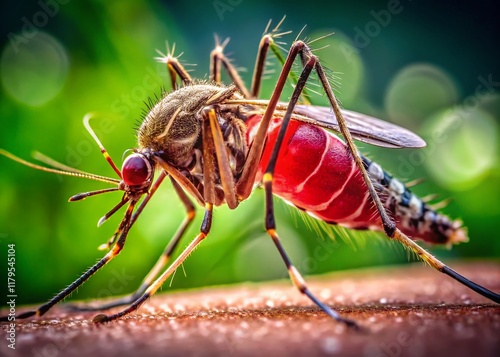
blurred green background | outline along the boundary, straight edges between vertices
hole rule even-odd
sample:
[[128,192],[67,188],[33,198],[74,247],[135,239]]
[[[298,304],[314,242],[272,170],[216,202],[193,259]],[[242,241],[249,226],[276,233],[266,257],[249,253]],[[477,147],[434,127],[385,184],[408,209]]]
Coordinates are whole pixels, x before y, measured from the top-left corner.
[[[497,227],[500,215],[499,154],[500,82],[498,37],[499,24],[494,7],[487,2],[440,4],[429,1],[365,1],[353,5],[344,0],[325,5],[318,1],[228,1],[68,1],[44,0],[30,3],[9,1],[1,3],[1,49],[0,147],[28,160],[36,149],[65,164],[101,175],[115,176],[81,123],[84,115],[92,110],[105,119],[94,121],[94,128],[117,164],[121,165],[123,151],[135,146],[134,128],[141,119],[144,101],[168,85],[164,66],[155,62],[155,48],[165,52],[165,41],[175,45],[182,61],[196,78],[207,78],[209,54],[214,45],[214,34],[231,38],[226,51],[237,66],[246,69],[241,75],[249,85],[258,42],[270,18],[276,23],[286,14],[282,29],[294,32],[282,39],[290,44],[305,24],[302,38],[314,39],[332,31],[336,34],[314,44],[319,56],[335,77],[335,88],[344,107],[383,118],[409,128],[426,139],[429,147],[419,150],[386,150],[360,144],[361,150],[404,181],[424,177],[427,181],[413,189],[422,196],[435,193],[454,200],[442,211],[464,220],[472,240],[453,249],[431,248],[442,259],[499,258],[500,250]],[[6,284],[7,243],[16,243],[16,277],[18,304],[46,301],[104,254],[95,248],[108,240],[121,218],[121,212],[97,229],[97,220],[118,202],[120,194],[112,193],[69,204],[66,199],[74,194],[107,186],[101,183],[38,172],[0,156],[0,291]],[[263,193],[259,191],[232,213],[226,207],[216,208],[212,234],[191,256],[164,290],[287,277],[282,261],[264,230]],[[308,227],[293,208],[277,203],[277,223],[283,242],[298,268],[306,275],[334,270],[408,262],[406,252],[376,235],[334,230],[335,242]],[[79,299],[123,294],[133,291],[152,266],[183,217],[182,206],[165,183],[131,231],[124,251],[71,297]],[[276,60],[262,93],[264,99],[271,93],[279,67]],[[201,216],[197,218],[181,247],[197,232]],[[322,97],[313,98],[315,104],[325,103]]]

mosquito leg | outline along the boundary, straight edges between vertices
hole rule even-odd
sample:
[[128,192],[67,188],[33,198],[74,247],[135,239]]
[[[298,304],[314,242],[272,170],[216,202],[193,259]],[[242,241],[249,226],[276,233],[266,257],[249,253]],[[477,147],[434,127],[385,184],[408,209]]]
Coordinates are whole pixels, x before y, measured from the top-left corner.
[[396,240],[406,247],[411,249],[415,253],[424,261],[437,270],[451,277],[481,295],[497,303],[500,303],[500,295],[473,282],[461,275],[440,261],[404,234],[398,229],[396,229],[392,238]]
[[[301,275],[293,265],[280,242],[276,229],[273,201],[272,187],[273,175],[280,147],[283,141],[287,126],[292,114],[293,109],[299,98],[307,80],[317,61],[316,57],[310,57],[305,64],[297,84],[291,97],[287,111],[283,119],[282,126],[279,133],[267,168],[263,178],[263,183],[265,191],[266,211],[266,229],[276,246],[287,268],[292,281],[301,293],[305,295],[331,317],[340,322],[344,323],[348,326],[358,328],[357,324],[353,321],[342,317],[335,311],[322,302],[310,291]],[[288,58],[292,60],[301,50],[301,44],[298,46],[293,45]],[[281,77],[286,78],[287,73],[282,73]]]
[[166,54],[166,55],[158,51],[161,57],[155,57],[156,60],[161,63],[165,63],[169,72],[171,81],[172,89],[176,89],[177,85],[176,84],[176,80],[178,74],[182,83],[186,84],[193,82],[191,77],[184,67],[173,54],[173,51]]
[[[138,309],[148,298],[152,296],[173,273],[184,261],[191,253],[207,236],[211,228],[213,211],[213,205],[216,199],[215,186],[215,174],[216,164],[214,161],[214,153],[216,150],[214,147],[214,138],[209,120],[202,120],[202,127],[204,174],[206,178],[204,181],[203,198],[205,208],[205,212],[199,233],[171,265],[147,288],[145,292],[138,298],[127,308],[115,314],[109,315],[100,314],[94,317],[93,321],[97,323],[112,321]],[[168,173],[175,172],[169,165],[157,156],[155,159]],[[181,187],[189,192],[192,190],[187,183],[183,183],[172,176],[173,180],[176,180]]]
[[[231,79],[243,96],[248,99],[257,98],[260,92],[267,56],[269,48],[274,54],[282,65],[285,61],[279,46],[275,40],[282,36],[290,33],[291,31],[280,32],[279,28],[282,24],[285,18],[283,18],[272,30],[268,32],[271,22],[269,22],[262,38],[260,42],[254,68],[250,93],[247,89],[238,72],[223,53],[224,49],[228,42],[228,38],[221,45],[216,37],[216,47],[211,53],[210,71],[211,75],[211,79],[217,83],[221,83],[221,64],[223,65]],[[297,79],[294,72],[290,72],[289,75],[295,83]]]
[[[413,250],[417,255],[431,266],[441,272],[451,277],[471,289],[495,302],[500,303],[500,295],[489,290],[467,279],[450,268],[441,262],[413,241],[398,229],[384,207],[363,164],[362,159],[354,143],[351,135],[341,112],[340,107],[321,64],[318,61],[315,66],[316,71],[329,100],[331,106],[337,119],[341,132],[352,155],[358,167],[361,172],[368,190],[380,216],[386,235],[390,238],[395,239],[407,247]],[[305,45],[305,56],[312,58],[314,56],[309,48]]]
[[143,294],[160,272],[167,264],[185,233],[194,219],[195,217],[195,207],[189,197],[175,180],[170,179],[177,194],[184,206],[186,211],[186,216],[173,237],[167,245],[159,259],[143,281],[138,290],[134,293],[132,298],[126,303],[130,303]]
[[[476,291],[495,301],[499,300],[498,295],[469,281],[440,262],[413,242],[397,229],[394,223],[390,218],[384,208],[363,165],[361,158],[344,121],[339,106],[323,69],[317,58],[303,41],[297,41],[291,47],[274,92],[262,120],[248,157],[241,181],[241,185],[237,185],[238,193],[247,198],[245,190],[252,189],[254,174],[257,170],[257,164],[262,151],[259,147],[264,145],[268,126],[292,64],[296,57],[300,55],[303,65],[303,69],[289,103],[280,128],[267,169],[263,177],[263,181],[266,192],[266,228],[276,244],[275,223],[272,202],[272,186],[273,174],[280,148],[295,106],[312,70],[315,69],[327,95],[339,123],[340,128],[354,159],[362,173],[370,193],[379,212],[387,235],[398,240],[406,246],[411,248],[434,267]],[[289,269],[293,281],[297,284],[293,277],[294,271]],[[284,257],[287,267],[292,266]]]
[[[131,201],[120,225],[119,230],[121,231],[120,236],[113,248],[102,258],[77,279],[53,298],[45,304],[40,306],[35,310],[25,312],[16,316],[16,319],[22,319],[34,316],[42,316],[51,308],[69,295],[80,286],[102,267],[109,262],[120,253],[125,243],[128,232],[130,228],[130,222],[134,206],[137,201]],[[3,317],[0,317],[0,321],[4,322],[9,320],[7,315]]]
[[[154,183],[151,187],[149,191],[145,196],[145,197],[132,216],[130,223],[130,226],[132,226],[140,215],[144,208],[158,188],[163,181],[167,174],[163,170]],[[119,229],[108,241],[108,242],[99,246],[98,250],[108,250],[115,242],[118,237]],[[99,220],[98,226],[102,225],[114,212],[118,208],[122,206],[119,204]]]
[[[326,75],[320,63],[306,44],[301,41],[298,41],[293,44],[288,58],[299,53],[302,59],[305,64],[294,93],[293,93],[279,133],[267,171],[273,172],[280,146],[286,131],[286,127],[288,123],[298,98],[296,91],[304,85],[310,72],[307,72],[308,67],[313,66],[316,71],[329,100],[332,108],[339,124],[339,128],[356,163],[363,176],[367,188],[380,216],[386,235],[390,238],[396,239],[405,246],[410,248],[420,257],[434,268],[444,273],[466,286],[484,296],[496,302],[500,302],[500,295],[489,290],[467,279],[450,268],[441,262],[414,242],[397,228],[395,224],[388,214],[383,205],[364,166],[360,155],[345,122],[337,100],[329,83]],[[293,50],[298,47],[297,52]]]
[[[178,244],[195,217],[195,207],[187,195],[175,180],[171,180],[175,190],[186,210],[186,216],[177,231],[164,250],[162,254],[151,270],[144,279],[138,289],[133,293],[127,296],[96,306],[88,305],[90,306],[70,306],[71,309],[81,311],[93,311],[104,310],[119,306],[131,304],[147,291],[147,289],[158,275],[162,271],[169,261],[175,250],[178,246]],[[132,218],[132,223],[134,222],[134,218]]]
[[207,152],[212,153],[215,151],[220,178],[226,202],[229,208],[233,209],[237,207],[239,203],[237,200],[235,192],[234,179],[227,154],[227,150],[224,141],[220,126],[218,122],[216,113],[214,107],[209,107],[204,111],[203,116],[205,119],[204,125],[207,125],[206,131],[211,133],[203,138]]
[[264,175],[263,182],[265,191],[266,209],[266,229],[277,248],[286,266],[291,279],[293,283],[300,292],[305,295],[328,315],[334,319],[345,324],[350,327],[358,328],[358,325],[352,320],[341,317],[338,312],[337,312],[319,300],[308,288],[305,281],[299,272],[292,263],[281,243],[275,228],[274,210],[273,206],[272,183],[273,178],[272,173],[268,172]]
[[[244,168],[236,187],[236,191],[239,199],[242,200],[247,199],[252,191],[255,179],[266,140],[268,129],[275,110],[295,59],[302,50],[305,45],[302,41],[294,42],[291,47],[277,82],[274,90],[262,119],[259,127],[250,148]],[[286,130],[287,124],[285,120],[289,121],[295,104],[299,99],[312,68],[308,68],[308,75],[301,75],[298,81],[287,109],[288,119],[284,119],[279,136],[283,138]],[[300,83],[301,89],[296,90]],[[280,146],[275,144],[275,148]],[[291,104],[294,99],[295,103]]]
[[[270,31],[268,31],[272,21],[269,21],[263,36],[260,41],[256,59],[253,73],[251,89],[250,93],[252,98],[257,98],[259,95],[265,68],[268,50],[270,49],[281,64],[284,65],[285,59],[282,53],[282,48],[274,41],[282,36],[291,33],[291,31],[280,32],[280,27],[286,18],[284,16],[281,21]],[[294,83],[297,83],[297,78],[294,72],[289,72],[289,75]]]
[[205,239],[209,232],[211,227],[213,206],[212,204],[208,203],[205,206],[205,215],[200,230],[200,232],[191,242],[173,263],[148,287],[145,292],[128,307],[125,309],[115,314],[109,315],[100,314],[94,317],[93,322],[100,323],[111,321],[119,318],[138,309],[143,303],[155,293],[174,272],[203,240]]
[[242,197],[246,198],[250,191],[258,168],[257,164],[262,152],[264,145],[268,127],[292,65],[297,56],[300,56],[303,63],[303,70],[298,80],[287,107],[268,167],[266,171],[273,173],[280,147],[284,137],[295,106],[299,99],[307,81],[313,69],[317,71],[318,76],[330,101],[331,105],[338,120],[343,122],[339,126],[346,139],[349,147],[358,166],[362,172],[370,192],[374,198],[377,208],[381,211],[382,220],[388,222],[384,224],[384,228],[390,237],[396,226],[390,219],[381,202],[371,182],[365,169],[361,158],[343,118],[340,108],[331,88],[325,73],[318,59],[303,41],[296,41],[291,47],[287,58],[285,62],[277,84],[253,142],[247,161],[245,169],[242,174],[241,185],[238,185],[238,192]]
[[262,37],[260,42],[254,69],[253,73],[251,90],[250,94],[250,98],[257,98],[260,93],[263,75],[264,75],[265,63],[267,55],[270,45],[274,42],[273,38],[271,34],[267,34]]
[[223,53],[225,45],[228,43],[229,39],[226,39],[221,45],[216,37],[216,46],[212,51],[210,57],[210,79],[217,83],[221,83],[221,64],[223,65],[232,81],[245,98],[250,98],[249,92],[235,67],[231,64],[228,58]]

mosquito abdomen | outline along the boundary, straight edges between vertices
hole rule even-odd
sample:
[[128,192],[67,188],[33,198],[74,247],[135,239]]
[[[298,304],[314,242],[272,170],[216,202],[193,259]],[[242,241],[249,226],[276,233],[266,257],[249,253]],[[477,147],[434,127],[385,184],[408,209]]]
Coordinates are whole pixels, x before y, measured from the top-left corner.
[[[290,203],[305,211],[314,217],[332,224],[337,224],[354,229],[365,229],[382,230],[382,225],[360,172],[356,164],[343,141],[333,134],[317,126],[292,120],[289,126],[278,158],[273,181],[273,193]],[[364,165],[379,190],[379,195],[384,205],[395,221],[399,229],[414,239],[419,239],[435,244],[454,244],[468,239],[460,221],[454,221],[435,211],[407,188],[402,182],[388,174],[377,164],[363,157]],[[281,123],[281,119],[275,119],[268,133],[267,141],[273,143],[276,139]],[[271,152],[271,145],[264,150],[259,169],[262,174],[266,168]],[[254,126],[258,125],[259,117],[255,116],[248,121],[250,141]]]
[[450,220],[447,216],[435,211],[431,206],[427,204],[420,198],[411,192],[403,183],[386,172],[377,164],[364,157],[363,162],[374,183],[382,187],[382,191],[381,195],[385,206],[396,220],[398,227],[407,234],[432,243],[441,244],[452,244],[467,241],[468,238],[460,220]]

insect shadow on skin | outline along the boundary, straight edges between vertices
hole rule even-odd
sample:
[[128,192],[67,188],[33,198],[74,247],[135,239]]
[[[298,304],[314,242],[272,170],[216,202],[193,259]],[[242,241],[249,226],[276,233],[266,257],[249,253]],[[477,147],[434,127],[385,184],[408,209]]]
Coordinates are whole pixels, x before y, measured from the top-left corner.
[[[186,217],[154,266],[134,294],[97,306],[79,306],[80,310],[103,310],[118,306],[127,305],[124,309],[113,314],[98,314],[92,321],[99,323],[113,321],[136,310],[159,289],[210,232],[214,206],[226,205],[234,210],[258,185],[265,190],[265,228],[286,265],[290,278],[298,290],[334,319],[350,327],[358,328],[358,324],[333,310],[314,295],[282,246],[275,224],[273,194],[312,216],[329,224],[336,224],[353,229],[368,229],[381,231],[415,253],[428,264],[495,302],[500,302],[499,295],[470,281],[441,262],[410,239],[409,235],[434,244],[454,244],[468,239],[460,223],[436,212],[377,164],[360,155],[352,138],[371,144],[391,148],[404,147],[417,148],[426,145],[417,135],[398,126],[361,114],[341,109],[332,90],[327,73],[306,42],[295,39],[285,58],[275,40],[286,33],[278,31],[282,21],[272,30],[266,29],[259,46],[251,87],[247,89],[236,70],[224,54],[225,43],[217,43],[211,54],[210,81],[194,81],[172,52],[156,58],[167,65],[173,90],[162,95],[156,103],[150,103],[148,112],[138,129],[138,145],[118,169],[90,125],[91,115],[84,116],[84,125],[119,178],[109,178],[71,168],[40,155],[39,160],[53,167],[49,168],[28,162],[0,149],[1,154],[30,167],[49,172],[105,182],[115,187],[73,195],[69,201],[77,201],[103,193],[123,191],[122,199],[98,221],[100,225],[125,205],[124,217],[112,237],[102,246],[108,253],[72,283],[44,305],[18,315],[19,319],[42,315],[72,292],[121,252],[130,229],[160,185],[168,178],[186,211]],[[282,70],[270,99],[258,99],[267,56],[270,49],[282,64]],[[305,98],[305,86],[314,70],[330,104],[329,109],[299,102]],[[195,216],[195,202],[205,209],[198,234],[169,266],[169,260]],[[289,103],[280,102],[280,96],[289,79],[295,84]],[[227,86],[221,84],[221,73],[224,68],[233,83]],[[300,76],[293,73],[292,66],[298,57],[301,63]],[[344,142],[331,132],[341,132]]]

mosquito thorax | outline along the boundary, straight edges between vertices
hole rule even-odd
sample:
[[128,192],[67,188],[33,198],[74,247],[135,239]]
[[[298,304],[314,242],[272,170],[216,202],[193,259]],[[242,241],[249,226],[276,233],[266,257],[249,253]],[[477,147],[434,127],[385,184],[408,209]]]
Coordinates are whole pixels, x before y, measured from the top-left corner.
[[205,84],[190,84],[166,94],[154,105],[150,107],[148,113],[139,128],[137,132],[139,149],[160,153],[164,160],[178,167],[184,167],[191,161],[194,149],[201,136],[201,111],[208,105],[221,104],[215,100],[209,101],[227,89],[227,87]]
[[146,156],[142,154],[138,153],[133,153],[126,158],[123,163],[121,173],[123,182],[129,187],[138,187],[149,186],[154,172],[153,168],[150,162]]

